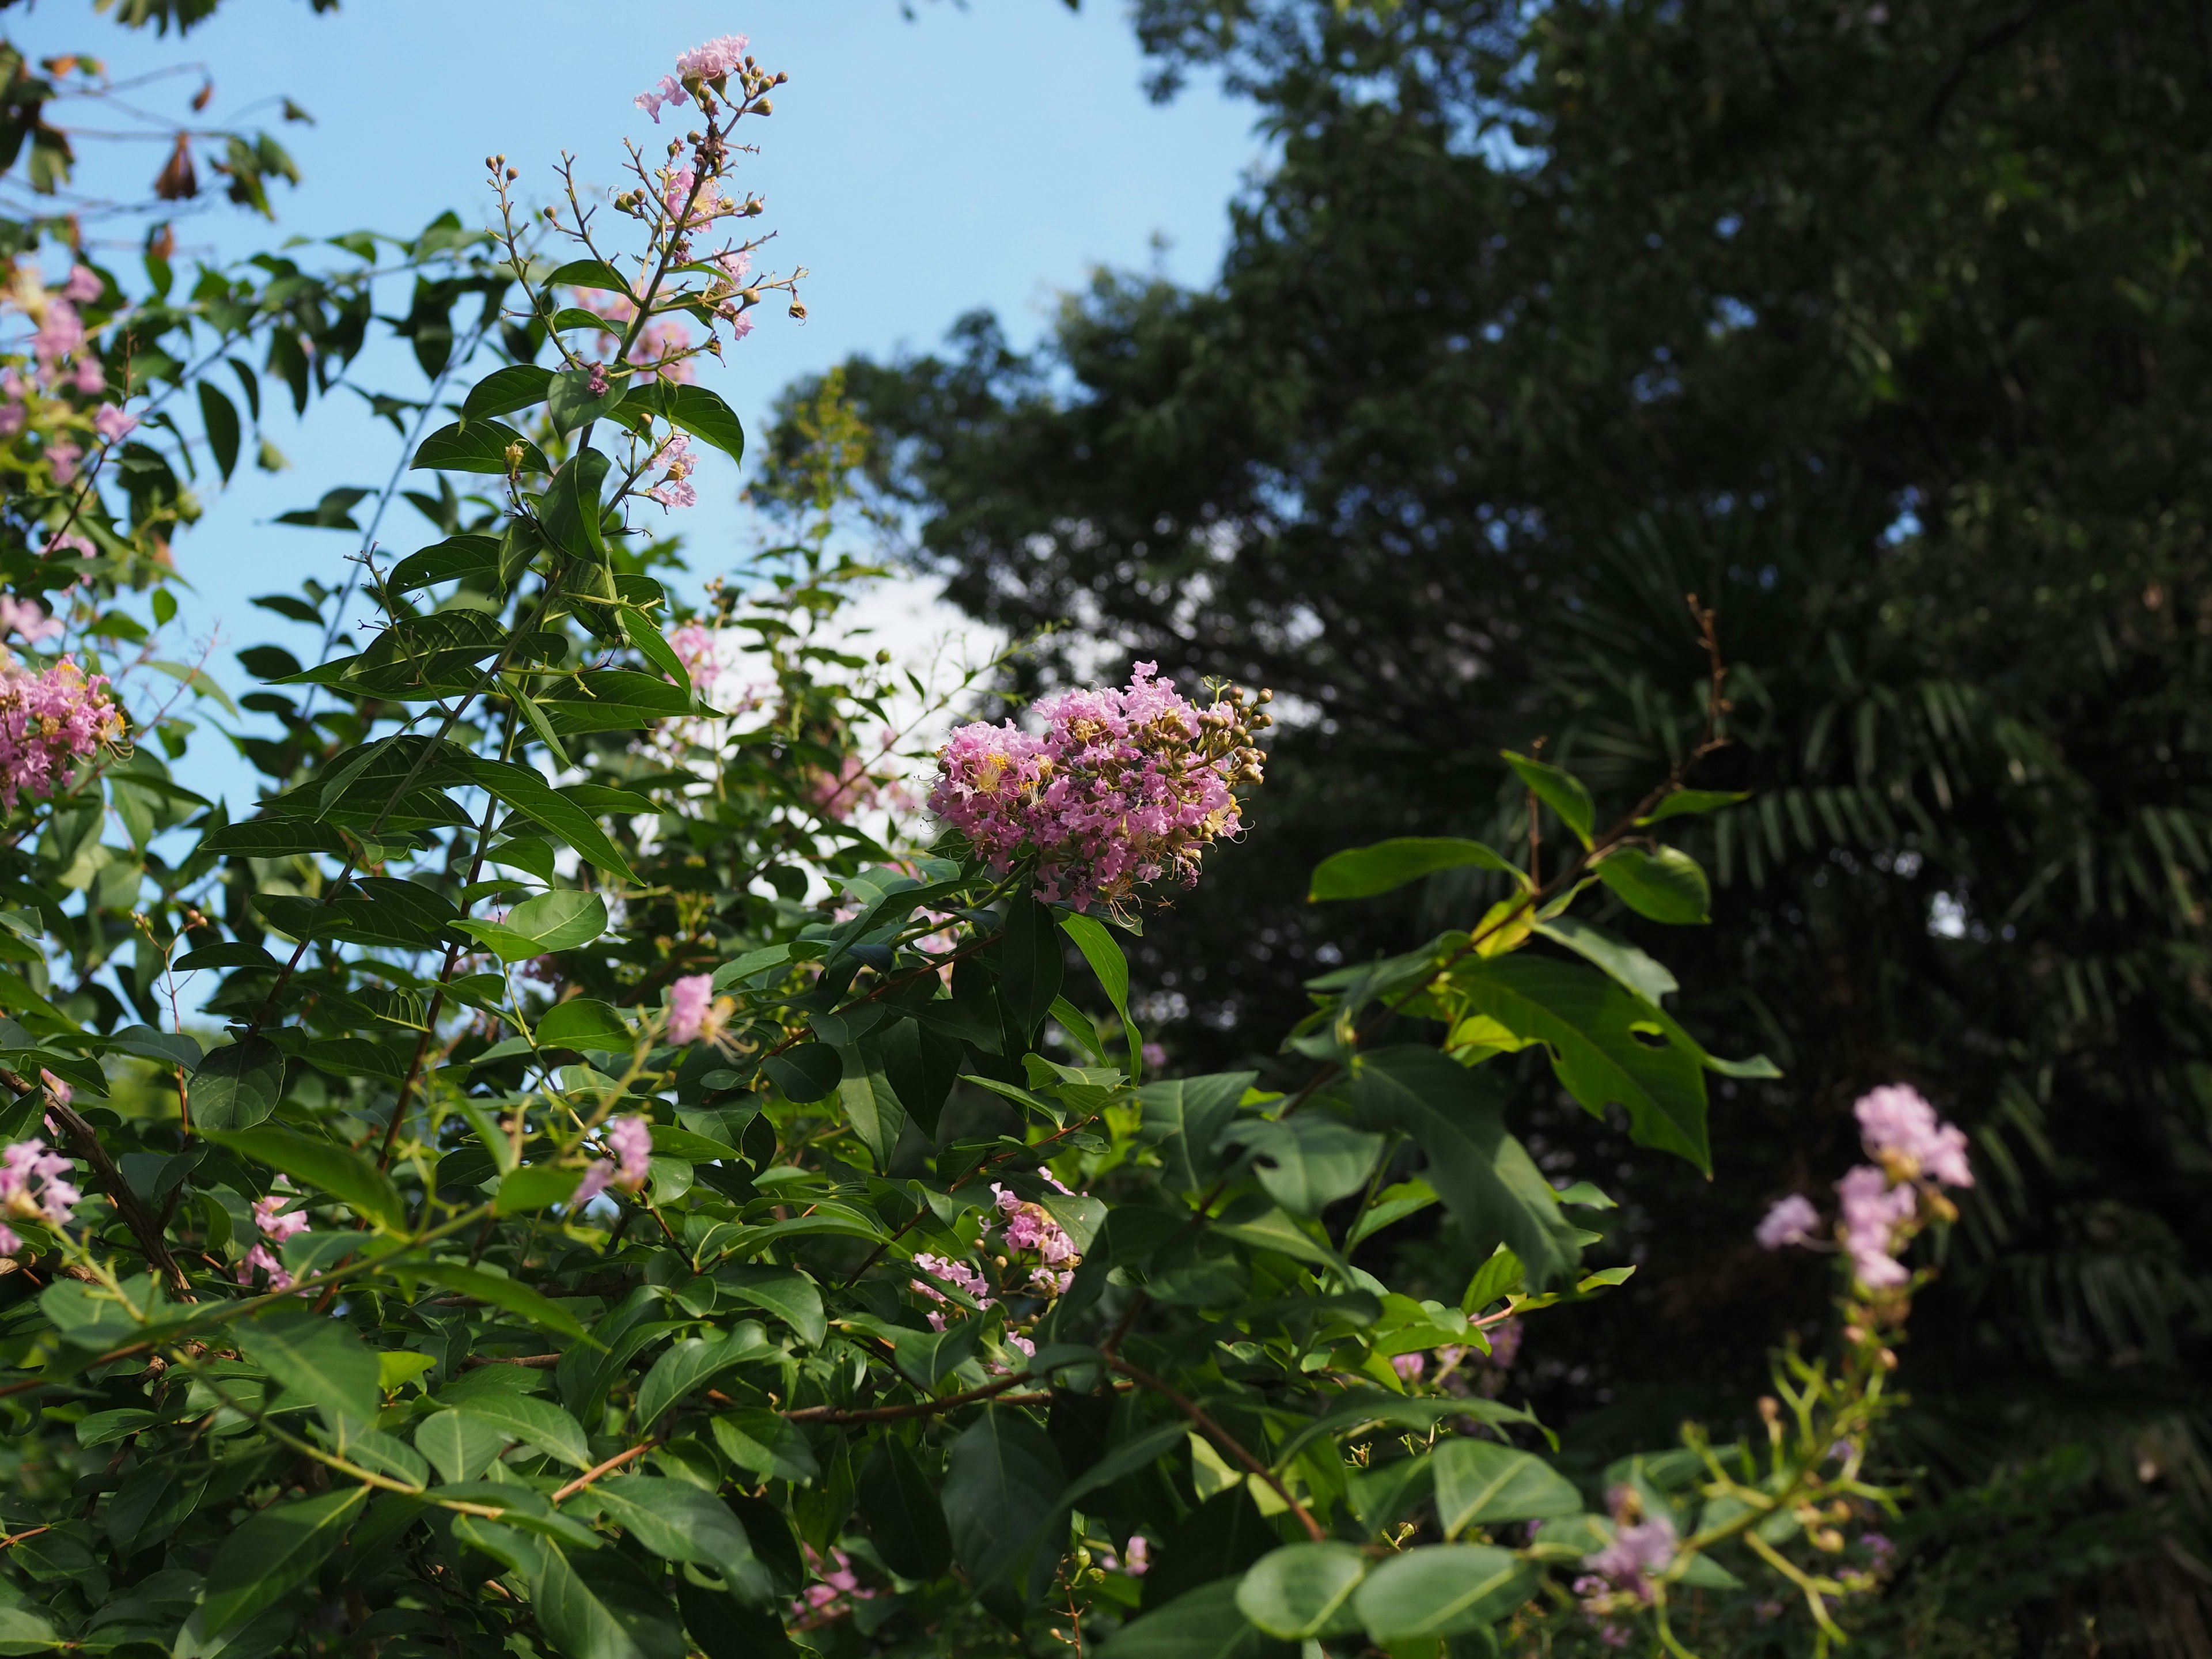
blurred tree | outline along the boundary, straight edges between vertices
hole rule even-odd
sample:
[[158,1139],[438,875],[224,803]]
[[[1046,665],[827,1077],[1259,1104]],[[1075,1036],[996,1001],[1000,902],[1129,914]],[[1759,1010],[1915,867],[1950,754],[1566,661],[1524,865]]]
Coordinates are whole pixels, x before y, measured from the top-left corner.
[[[1697,742],[1708,668],[1686,594],[1715,610],[1735,739],[1692,781],[1756,792],[1705,840],[1717,921],[1685,982],[1760,988],[1682,1012],[1717,1050],[1765,1046],[1790,1072],[1716,1106],[1717,1186],[1554,1145],[1550,1168],[1612,1186],[1638,1280],[1524,1358],[1522,1381],[1593,1450],[1628,1441],[1755,1370],[1759,1347],[1817,1312],[1818,1274],[1759,1255],[1747,1236],[1760,1204],[1838,1172],[1856,1093],[1905,1077],[1977,1127],[1979,1186],[1907,1370],[1930,1492],[1894,1606],[2000,1644],[2212,1652],[2207,1636],[2212,966],[2205,922],[2212,623],[2203,207],[2212,179],[2212,15],[2185,0],[1139,0],[1135,21],[1164,96],[1202,73],[1254,100],[1277,157],[1240,201],[1221,277],[1205,291],[1103,272],[1028,356],[977,314],[935,356],[843,370],[876,434],[868,479],[971,613],[1017,629],[1070,621],[1033,659],[1038,680],[1122,653],[1272,684],[1285,712],[1262,823],[1210,886],[1152,928],[1152,1012],[1192,1058],[1225,1061],[1303,1006],[1302,979],[1393,939],[1403,915],[1297,902],[1319,855],[1395,832],[1515,834],[1526,815],[1493,756],[1542,735],[1588,775],[1632,778]],[[1614,1387],[1627,1355],[1671,1382],[1632,1398]],[[1437,883],[1422,902],[1463,921],[1479,893]],[[1551,624],[1564,611],[1586,648],[1563,655]],[[1664,1207],[1670,1227],[1645,1255],[1642,1216]]]

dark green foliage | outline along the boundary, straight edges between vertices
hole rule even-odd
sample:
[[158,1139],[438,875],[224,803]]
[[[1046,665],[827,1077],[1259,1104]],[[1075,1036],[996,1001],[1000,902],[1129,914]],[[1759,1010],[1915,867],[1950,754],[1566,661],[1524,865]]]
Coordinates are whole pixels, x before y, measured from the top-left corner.
[[[2212,1023],[2203,892],[2212,871],[2206,632],[2209,416],[2202,206],[2212,181],[2212,40],[2196,7],[2163,3],[1496,4],[1482,0],[1144,0],[1136,23],[1162,82],[1217,72],[1255,100],[1279,158],[1236,209],[1232,249],[1210,289],[1102,275],[1032,360],[971,317],[943,357],[844,371],[879,443],[873,482],[921,516],[923,545],[969,610],[1017,629],[1074,617],[1081,646],[1272,684],[1286,714],[1251,841],[1137,946],[1137,982],[1197,1019],[1164,1035],[1216,1065],[1260,1051],[1315,968],[1389,946],[1382,911],[1296,907],[1298,878],[1325,853],[1389,835],[1516,836],[1533,821],[1493,752],[1539,737],[1593,784],[1601,823],[1706,738],[1711,665],[1686,596],[1712,610],[1733,708],[1692,783],[1753,796],[1685,835],[1713,877],[1711,928],[1680,1014],[1708,1047],[1773,1053],[1788,1082],[1719,1080],[1711,1189],[1662,1164],[1543,1141],[1549,1172],[1594,1174],[1667,1222],[1633,1290],[1547,1339],[1522,1375],[1601,1447],[1748,1373],[1763,1343],[1816,1308],[1814,1279],[1753,1250],[1747,1236],[1764,1200],[1832,1179],[1850,1154],[1849,1103],[1866,1085],[1907,1078],[1974,1128],[1980,1181],[1908,1370],[1930,1477],[1964,1505],[2002,1492],[2056,1529],[2106,1528],[2097,1554],[1951,1577],[2030,1641],[2195,1642],[2212,1498],[2206,1468]],[[1642,944],[1700,897],[1623,870],[1604,925]],[[1445,876],[1418,901],[1434,921],[1469,923],[1498,886]],[[2023,1485],[2023,1472],[2075,1448],[2080,1479]],[[1926,1571],[1966,1534],[1931,1511]],[[1571,834],[1546,812],[1544,858]]]

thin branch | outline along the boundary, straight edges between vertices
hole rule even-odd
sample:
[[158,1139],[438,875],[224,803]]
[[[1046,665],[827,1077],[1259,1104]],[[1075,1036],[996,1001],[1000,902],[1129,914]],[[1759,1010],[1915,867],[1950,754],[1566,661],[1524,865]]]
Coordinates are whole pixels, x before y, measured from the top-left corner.
[[1290,1492],[1284,1481],[1249,1452],[1201,1407],[1169,1383],[1116,1355],[1108,1355],[1105,1363],[1133,1381],[1164,1395],[1212,1441],[1254,1475],[1266,1482],[1300,1522],[1312,1541],[1327,1542],[1329,1535]]

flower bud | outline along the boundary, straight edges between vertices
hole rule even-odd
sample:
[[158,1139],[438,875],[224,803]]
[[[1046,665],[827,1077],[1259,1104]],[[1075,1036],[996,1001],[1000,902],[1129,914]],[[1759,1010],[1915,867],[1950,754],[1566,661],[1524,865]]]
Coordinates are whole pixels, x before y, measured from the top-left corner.
[[763,117],[771,115],[773,112],[772,101],[763,98],[756,105],[754,112]]
[[808,315],[807,309],[802,302],[793,299],[789,307],[787,313],[793,319],[804,322]]

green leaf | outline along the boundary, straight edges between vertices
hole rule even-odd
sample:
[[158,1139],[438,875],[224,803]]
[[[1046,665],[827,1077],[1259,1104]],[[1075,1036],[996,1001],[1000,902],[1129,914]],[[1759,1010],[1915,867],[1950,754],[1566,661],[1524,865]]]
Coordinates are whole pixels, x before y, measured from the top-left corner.
[[588,1342],[592,1340],[585,1327],[556,1302],[520,1282],[478,1268],[455,1262],[408,1263],[401,1271],[419,1282],[436,1285],[520,1316],[530,1322]]
[[578,1049],[628,1050],[635,1042],[626,1024],[610,1004],[580,997],[556,1004],[539,1022],[534,1034],[540,1047],[562,1047]]
[[235,471],[241,434],[240,416],[230,399],[204,379],[197,388],[204,428],[212,455],[226,483]]
[[258,817],[217,828],[202,839],[202,850],[210,853],[273,859],[318,852],[343,857],[349,851],[348,843],[335,826],[313,819],[289,817]]
[[1566,915],[1534,921],[1533,931],[1581,955],[1642,999],[1656,1006],[1680,988],[1666,967],[1637,947],[1586,921]]
[[501,476],[508,471],[507,453],[509,445],[521,445],[524,471],[542,472],[550,470],[543,452],[512,428],[495,420],[471,421],[465,428],[455,422],[431,434],[418,448],[411,463],[414,470],[434,469]]
[[605,1481],[593,1488],[603,1513],[658,1556],[726,1570],[752,1558],[753,1547],[739,1519],[720,1498],[684,1480],[627,1474]]
[[51,1624],[28,1606],[0,1606],[0,1655],[20,1656],[61,1647],[65,1645]]
[[1432,1048],[1403,1045],[1360,1055],[1353,1061],[1354,1096],[1361,1120],[1369,1128],[1400,1130],[1422,1148],[1430,1163],[1426,1176],[1477,1249],[1501,1238],[1526,1265],[1531,1283],[1542,1285],[1565,1281],[1580,1261],[1575,1231],[1561,1214],[1553,1190],[1522,1145],[1503,1127],[1503,1085],[1493,1073],[1470,1072]]
[[406,1205],[391,1179],[354,1150],[335,1142],[313,1138],[281,1126],[269,1125],[241,1130],[225,1131],[202,1127],[201,1132],[211,1141],[257,1160],[341,1200],[360,1215],[387,1231],[404,1234],[407,1225]]
[[691,1337],[674,1343],[658,1358],[639,1387],[635,1421],[639,1429],[650,1429],[666,1411],[723,1371],[749,1359],[771,1354],[759,1325],[746,1321],[727,1335],[708,1338]]
[[1407,836],[1335,854],[1316,866],[1310,879],[1309,898],[1311,902],[1372,897],[1445,869],[1474,866],[1506,873],[1526,884],[1526,874],[1490,847],[1470,839]]
[[[636,297],[619,274],[609,264],[595,259],[581,259],[565,263],[552,272],[545,280],[546,287],[561,286],[587,288],[613,292],[635,302]],[[594,317],[594,320],[604,331],[608,320]]]
[[858,1503],[877,1549],[887,1565],[904,1578],[924,1580],[941,1577],[951,1563],[951,1543],[945,1517],[935,1489],[910,1450],[902,1442],[886,1437],[878,1439],[855,1484]]
[[987,1410],[952,1443],[941,1492],[955,1556],[973,1583],[981,1587],[1012,1578],[1018,1583],[1033,1540],[1057,1505],[1058,1495],[1066,1482],[1060,1458],[1042,1429],[1018,1412]]
[[523,363],[502,367],[473,386],[466,395],[461,410],[463,423],[532,406],[546,398],[552,373],[542,366]]
[[388,574],[385,585],[386,591],[398,596],[449,580],[467,580],[485,589],[495,588],[499,578],[500,539],[483,533],[455,536],[422,549],[402,560]]
[[1223,1144],[1243,1144],[1254,1154],[1254,1171],[1262,1187],[1285,1209],[1302,1217],[1316,1217],[1329,1205],[1358,1189],[1367,1181],[1382,1143],[1381,1136],[1364,1132],[1316,1111],[1277,1121],[1254,1119],[1237,1123],[1222,1139]]
[[593,1571],[587,1579],[550,1539],[538,1553],[531,1587],[531,1609],[541,1631],[566,1659],[683,1659],[684,1646],[680,1626],[670,1617],[665,1597],[656,1589],[620,1573],[618,1562]]
[[1671,925],[1694,925],[1710,922],[1710,888],[1705,872],[1693,859],[1676,848],[1662,847],[1650,854],[1632,847],[1616,847],[1595,866],[1597,876],[1626,905],[1650,920]]
[[1531,793],[1557,814],[1586,848],[1592,844],[1595,808],[1588,791],[1579,781],[1555,766],[1506,750],[1502,756]]
[[465,1397],[453,1407],[466,1418],[484,1425],[507,1439],[521,1441],[580,1470],[587,1469],[595,1463],[581,1426],[569,1413],[551,1402],[524,1395],[483,1393]]
[[1064,960],[1060,939],[1047,907],[1025,895],[1018,895],[1009,902],[1000,955],[1000,997],[1016,1030],[1033,1037],[1058,996],[1064,975]]
[[809,1103],[826,1098],[836,1091],[843,1076],[843,1063],[836,1049],[821,1042],[807,1042],[764,1060],[763,1069],[786,1098],[795,1103]]
[[596,422],[623,399],[624,387],[609,378],[603,392],[594,392],[591,386],[592,373],[588,370],[566,370],[552,375],[547,396],[549,412],[556,432],[565,435]]
[[434,1465],[445,1482],[456,1484],[475,1480],[499,1455],[506,1442],[501,1433],[489,1424],[447,1408],[419,1419],[414,1433],[414,1446]]
[[205,1593],[197,1617],[203,1638],[215,1638],[273,1603],[308,1578],[334,1551],[370,1492],[366,1486],[353,1485],[317,1498],[268,1509],[251,1517],[225,1540],[209,1569]]
[[546,1164],[522,1166],[503,1175],[495,1199],[495,1213],[501,1215],[531,1213],[568,1201],[581,1182],[582,1170]]
[[239,1328],[238,1340],[246,1357],[289,1391],[314,1404],[335,1428],[343,1419],[373,1423],[381,1406],[378,1358],[349,1326],[331,1318],[285,1310],[267,1312]]
[[720,1413],[710,1424],[715,1443],[732,1463],[769,1478],[801,1484],[817,1479],[821,1471],[812,1449],[799,1429],[775,1412],[760,1408],[745,1408]]
[[194,1126],[204,1130],[242,1129],[261,1122],[273,1114],[282,1092],[284,1066],[283,1054],[264,1037],[255,1036],[212,1049],[191,1075],[190,1097]]
[[1353,1609],[1371,1638],[1383,1644],[1461,1634],[1495,1623],[1527,1601],[1541,1577],[1540,1569],[1502,1549],[1484,1546],[1446,1544],[1410,1549],[1382,1564],[1361,1583],[1354,1595]]
[[702,386],[684,384],[663,386],[663,404],[667,418],[678,427],[742,463],[745,438],[738,418],[722,398]]
[[1583,1506],[1579,1490],[1539,1457],[1492,1441],[1458,1437],[1445,1440],[1431,1456],[1438,1522],[1447,1539],[1454,1537],[1468,1527],[1580,1513]]
[[1291,1544],[1273,1552],[1249,1569],[1237,1588],[1236,1606],[1253,1625],[1274,1636],[1294,1641],[1342,1633],[1352,1626],[1340,1617],[1367,1571],[1366,1557],[1356,1545],[1331,1541]]
[[683,661],[655,623],[643,612],[625,609],[617,614],[622,629],[639,652],[674,684],[690,693],[693,684],[689,666]]
[[811,1279],[794,1270],[779,1267],[734,1266],[718,1270],[716,1281],[726,1294],[775,1315],[785,1322],[807,1346],[820,1346],[827,1334],[827,1322],[820,1290]]
[[1238,1606],[1237,1581],[1222,1580],[1190,1591],[1123,1626],[1101,1650],[1102,1659],[1271,1659],[1293,1651],[1282,1640],[1268,1636],[1249,1621]]
[[1558,1078],[1594,1116],[1617,1103],[1628,1113],[1632,1137],[1640,1144],[1674,1152],[1710,1173],[1706,1098],[1698,1047],[1670,1017],[1588,968],[1523,954],[1463,963],[1453,971],[1452,981],[1476,1011],[1492,1018],[1517,1036],[1548,1044]]
[[562,463],[546,489],[540,523],[553,544],[577,558],[603,561],[607,557],[600,493],[611,463],[603,453],[584,447]]
[[1136,1091],[1143,1113],[1143,1139],[1158,1146],[1163,1160],[1163,1174],[1171,1190],[1188,1194],[1205,1190],[1217,1176],[1221,1162],[1214,1149],[1222,1132],[1235,1118],[1238,1103],[1256,1077],[1256,1072],[1240,1072],[1169,1080],[1146,1085]]
[[[637,880],[626,859],[592,816],[548,783],[538,773],[518,765],[479,756],[470,757],[464,764],[471,780],[565,842],[594,869],[632,883]],[[520,933],[526,929],[510,915],[507,925]]]
[[1749,799],[1747,792],[1720,792],[1685,788],[1677,790],[1665,797],[1650,814],[1637,820],[1638,826],[1646,826],[1680,816],[1710,813]]
[[1104,925],[1089,915],[1070,915],[1060,921],[1060,927],[1076,945],[1099,981],[1122,1024],[1127,1054],[1128,1073],[1133,1082],[1141,1074],[1142,1036],[1129,1009],[1130,975],[1126,955]]

